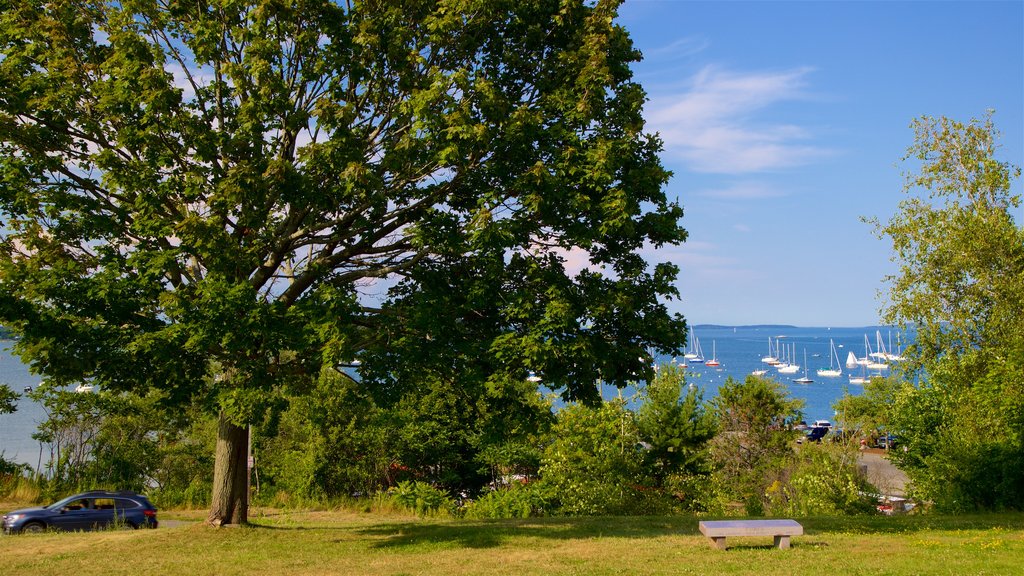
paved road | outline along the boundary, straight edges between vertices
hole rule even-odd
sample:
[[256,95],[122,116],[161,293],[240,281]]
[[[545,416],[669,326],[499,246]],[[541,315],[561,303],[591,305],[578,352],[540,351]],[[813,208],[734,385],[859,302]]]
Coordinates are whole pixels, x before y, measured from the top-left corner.
[[906,474],[897,468],[888,460],[884,451],[875,449],[862,450],[859,459],[859,464],[866,467],[866,478],[884,494],[899,496],[905,496],[908,479]]

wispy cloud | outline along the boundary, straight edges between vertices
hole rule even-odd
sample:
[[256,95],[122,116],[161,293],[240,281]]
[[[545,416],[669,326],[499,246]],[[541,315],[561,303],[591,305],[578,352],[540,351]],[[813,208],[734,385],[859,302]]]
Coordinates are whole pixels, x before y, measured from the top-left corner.
[[651,49],[644,50],[644,56],[648,59],[656,59],[660,60],[664,59],[688,57],[702,52],[710,46],[710,42],[706,38],[695,36],[690,36],[679,39],[667,45]]
[[660,133],[668,154],[682,159],[695,171],[715,173],[750,173],[802,165],[831,152],[812,143],[813,135],[803,126],[762,120],[761,113],[775,104],[809,99],[807,78],[813,70],[805,67],[785,71],[740,73],[707,66],[691,78],[682,89],[654,96],[648,107],[647,118],[650,128]]
[[722,255],[720,246],[711,242],[691,241],[679,246],[664,246],[658,249],[648,245],[641,251],[649,263],[670,262],[678,265],[681,269],[680,277],[701,282],[707,282],[731,280],[750,280],[754,275],[742,263],[732,256]]
[[788,195],[788,193],[766,183],[753,181],[740,181],[721,187],[696,191],[693,195],[720,200],[751,200],[780,198]]

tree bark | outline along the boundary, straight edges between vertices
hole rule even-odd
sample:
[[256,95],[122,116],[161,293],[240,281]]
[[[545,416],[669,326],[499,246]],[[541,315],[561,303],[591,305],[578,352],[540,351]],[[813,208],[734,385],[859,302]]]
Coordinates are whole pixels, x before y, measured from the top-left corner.
[[207,523],[213,526],[247,524],[248,496],[247,467],[248,436],[246,427],[235,425],[221,412],[218,423],[218,434],[215,453],[214,474],[210,512]]

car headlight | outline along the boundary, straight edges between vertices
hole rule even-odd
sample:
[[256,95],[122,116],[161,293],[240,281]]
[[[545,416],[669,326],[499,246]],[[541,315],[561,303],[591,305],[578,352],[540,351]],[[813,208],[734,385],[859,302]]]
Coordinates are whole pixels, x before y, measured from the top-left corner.
[[13,523],[25,517],[25,515],[23,514],[13,514],[9,515],[6,515],[2,518],[7,522]]

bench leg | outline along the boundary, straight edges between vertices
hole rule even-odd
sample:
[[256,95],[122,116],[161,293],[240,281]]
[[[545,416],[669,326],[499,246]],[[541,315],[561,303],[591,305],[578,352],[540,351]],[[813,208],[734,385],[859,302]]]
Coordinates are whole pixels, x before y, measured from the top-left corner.
[[775,546],[780,549],[790,549],[790,535],[775,535],[774,540]]
[[710,542],[712,547],[721,550],[726,550],[726,537],[709,537]]

